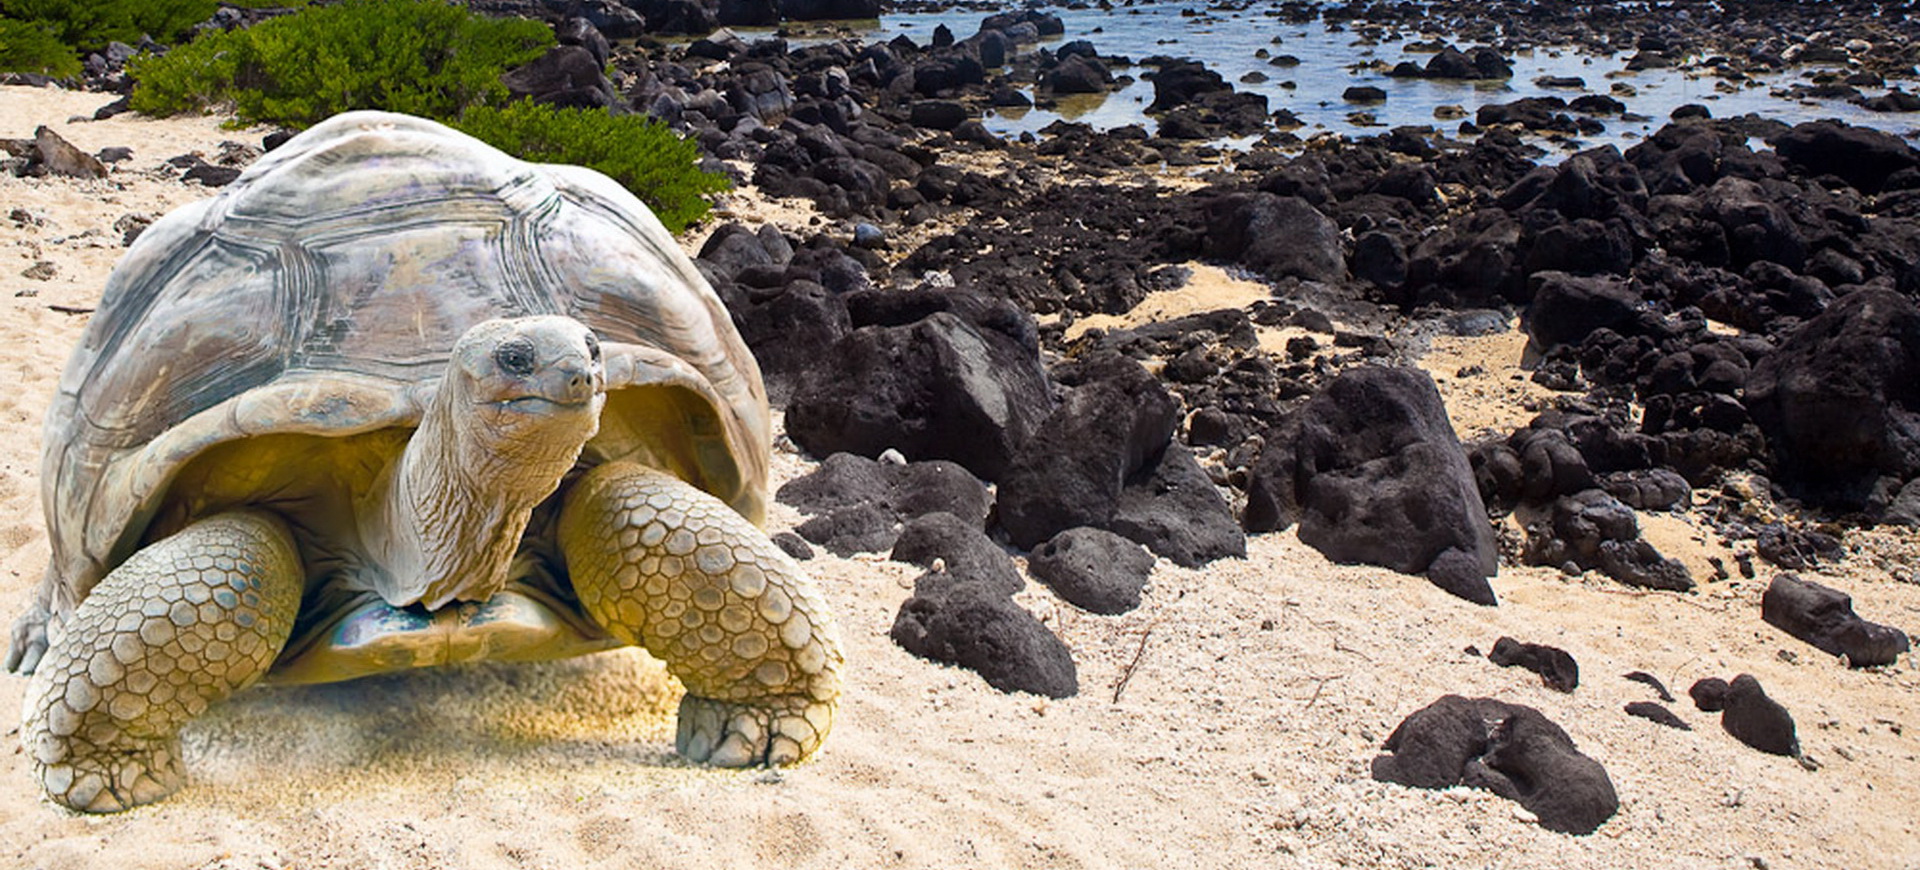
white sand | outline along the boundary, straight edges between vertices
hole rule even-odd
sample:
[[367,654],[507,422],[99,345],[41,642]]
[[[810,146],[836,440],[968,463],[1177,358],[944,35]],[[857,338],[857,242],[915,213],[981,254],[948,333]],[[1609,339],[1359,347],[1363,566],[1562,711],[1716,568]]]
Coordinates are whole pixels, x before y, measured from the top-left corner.
[[[1753,867],[1896,867],[1920,864],[1920,677],[1909,660],[1883,671],[1854,672],[1759,621],[1760,580],[1714,583],[1693,596],[1636,593],[1600,579],[1509,567],[1494,582],[1504,604],[1485,610],[1449,597],[1419,578],[1330,564],[1285,532],[1252,540],[1250,558],[1192,572],[1161,563],[1141,609],[1118,618],[1085,615],[1034,587],[1020,598],[1045,616],[1076,654],[1083,692],[1063,702],[994,692],[973,674],[916,660],[885,637],[915,570],[876,559],[818,558],[808,566],[839,610],[850,666],[841,723],[817,761],[781,773],[715,771],[685,765],[670,750],[676,687],[645,655],[627,651],[545,666],[452,668],[315,688],[250,691],[189,729],[185,745],[194,785],[162,804],[103,819],[66,814],[41,799],[11,729],[0,743],[0,865],[38,868],[1121,867]],[[103,183],[0,178],[0,336],[8,385],[0,404],[0,625],[19,615],[48,555],[38,497],[39,418],[84,318],[49,312],[47,304],[89,305],[119,249],[111,224],[127,211],[155,212],[208,192],[145,174],[142,166],[237,135],[206,120],[57,123],[108,101],[105,96],[0,87],[0,136],[28,136],[37,123],[52,123],[84,149],[130,144],[138,156]],[[1608,769],[1622,800],[1621,812],[1592,837],[1556,835],[1520,818],[1515,805],[1474,790],[1421,791],[1373,782],[1366,773],[1380,741],[1407,714],[1448,692],[1491,696],[1540,708]],[[1646,669],[1680,693],[1697,678],[1751,672],[1793,712],[1816,771],[1741,746],[1683,700],[1674,709],[1697,727],[1687,734],[1625,716],[1620,707],[1653,694],[1620,674]],[[1868,618],[1920,627],[1920,588],[1891,578],[1916,566],[1915,536],[1881,532],[1849,539],[1862,552],[1841,573],[1812,575],[1853,594]],[[1504,634],[1564,647],[1581,662],[1583,685],[1570,696],[1546,690],[1533,675],[1463,654]],[[0,712],[18,709],[25,680],[1,676]],[[45,216],[48,226],[26,231],[3,219],[16,206]],[[17,277],[39,258],[58,266],[51,283]],[[781,453],[779,480],[807,472],[810,463]],[[771,525],[788,528],[799,518],[777,507]]]

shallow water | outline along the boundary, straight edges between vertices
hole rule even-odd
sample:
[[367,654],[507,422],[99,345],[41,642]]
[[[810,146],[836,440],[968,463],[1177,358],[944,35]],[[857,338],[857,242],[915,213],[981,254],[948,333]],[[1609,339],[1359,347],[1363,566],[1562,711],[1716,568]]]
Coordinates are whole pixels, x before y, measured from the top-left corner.
[[[1542,49],[1508,56],[1515,74],[1506,81],[1478,82],[1391,78],[1384,71],[1405,59],[1424,66],[1431,54],[1404,50],[1408,42],[1450,37],[1443,33],[1401,33],[1374,43],[1355,31],[1321,21],[1297,25],[1266,16],[1258,9],[1183,16],[1182,11],[1206,9],[1202,2],[1168,2],[1112,10],[1051,8],[1065,23],[1066,35],[1043,41],[1041,47],[1054,48],[1070,40],[1089,39],[1104,57],[1124,56],[1136,62],[1153,54],[1199,59],[1240,90],[1267,96],[1271,110],[1291,110],[1305,125],[1293,132],[1304,139],[1324,132],[1367,137],[1401,125],[1427,125],[1452,133],[1460,121],[1435,119],[1437,106],[1459,106],[1470,120],[1479,106],[1535,96],[1556,96],[1569,100],[1584,93],[1608,94],[1616,81],[1630,86],[1635,94],[1610,93],[1646,121],[1601,116],[1606,132],[1560,144],[1560,151],[1609,144],[1624,148],[1665,124],[1674,108],[1691,102],[1707,106],[1716,118],[1754,113],[1790,124],[1830,117],[1912,138],[1920,136],[1920,113],[1875,113],[1842,101],[1798,101],[1774,95],[1815,69],[1803,68],[1737,85],[1717,78],[1673,69],[1626,72],[1629,54],[1594,55],[1571,48]],[[1141,80],[1113,93],[1061,99],[1055,107],[1024,110],[990,109],[985,124],[1003,137],[1038,131],[1061,118],[1105,129],[1137,123],[1152,131],[1157,124],[1143,113],[1153,97],[1152,83]],[[986,13],[976,9],[886,14],[866,36],[882,41],[904,34],[921,45],[931,42],[935,27],[945,23],[960,40],[974,34]],[[1340,95],[1354,85],[1376,85],[1388,94],[1382,103],[1348,103]],[[1575,76],[1585,79],[1585,89],[1543,88],[1533,82],[1541,76]],[[1263,48],[1273,56],[1292,55],[1300,60],[1296,67],[1277,67],[1255,54]],[[1110,66],[1115,74],[1140,78],[1152,68]],[[1256,72],[1269,77],[1265,82],[1241,82],[1242,77]],[[1356,119],[1359,111],[1371,116],[1370,122]],[[1474,43],[1455,42],[1464,51]]]

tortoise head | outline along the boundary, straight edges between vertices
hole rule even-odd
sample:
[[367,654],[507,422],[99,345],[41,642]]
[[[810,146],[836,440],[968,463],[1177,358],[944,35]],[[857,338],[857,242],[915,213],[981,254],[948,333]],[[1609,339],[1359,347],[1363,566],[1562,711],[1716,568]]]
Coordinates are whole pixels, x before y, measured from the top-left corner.
[[524,449],[563,448],[574,454],[595,434],[605,399],[605,377],[599,340],[588,327],[564,315],[533,317],[488,320],[472,327],[455,343],[441,388],[449,410],[466,436],[511,455]]

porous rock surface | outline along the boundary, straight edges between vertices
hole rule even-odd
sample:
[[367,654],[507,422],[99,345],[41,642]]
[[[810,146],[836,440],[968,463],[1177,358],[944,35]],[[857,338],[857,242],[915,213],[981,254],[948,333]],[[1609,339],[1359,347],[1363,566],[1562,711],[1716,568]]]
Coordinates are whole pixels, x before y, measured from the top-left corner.
[[1403,573],[1425,573],[1449,552],[1444,577],[1429,577],[1451,593],[1479,604],[1496,603],[1488,579],[1497,571],[1497,552],[1478,486],[1431,377],[1415,368],[1358,367],[1339,375],[1301,409],[1293,424],[1269,443],[1252,471],[1243,523],[1250,532],[1283,529],[1298,521],[1301,540],[1336,561],[1381,565]]
[[1521,804],[1538,818],[1542,828],[1576,834],[1590,834],[1615,814],[1620,803],[1603,765],[1578,751],[1566,733],[1534,708],[1489,699],[1446,695],[1405,718],[1382,745],[1386,753],[1375,757],[1370,768],[1374,780],[1430,789],[1461,785],[1484,789]]

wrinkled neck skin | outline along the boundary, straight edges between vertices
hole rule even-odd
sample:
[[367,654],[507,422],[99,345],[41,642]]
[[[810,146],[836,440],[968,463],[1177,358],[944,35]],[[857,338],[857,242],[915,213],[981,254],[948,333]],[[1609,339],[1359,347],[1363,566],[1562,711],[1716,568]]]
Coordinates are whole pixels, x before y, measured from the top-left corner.
[[487,601],[508,582],[507,572],[534,508],[555,490],[597,428],[599,399],[590,414],[557,415],[546,419],[520,419],[509,425],[480,411],[459,377],[446,379],[399,459],[389,468],[358,513],[364,551],[372,561],[374,591],[396,608],[418,602],[433,610],[453,601]]

